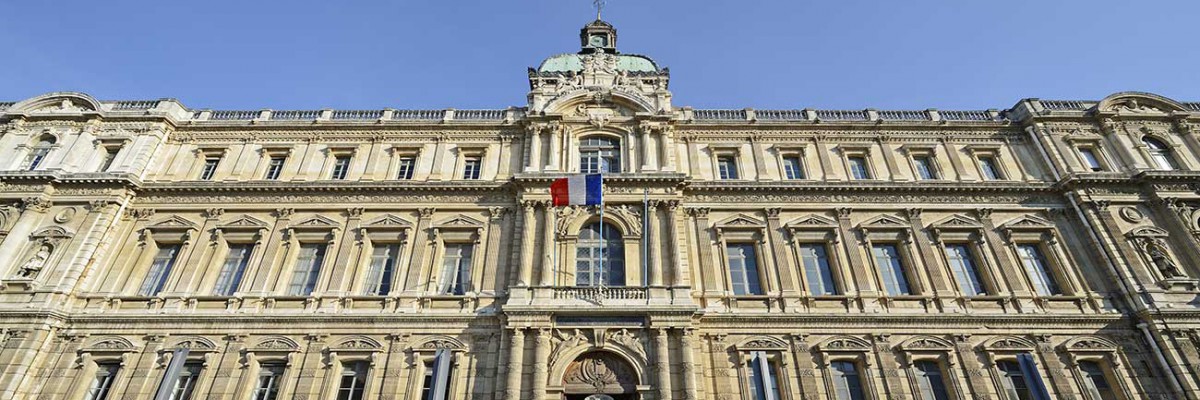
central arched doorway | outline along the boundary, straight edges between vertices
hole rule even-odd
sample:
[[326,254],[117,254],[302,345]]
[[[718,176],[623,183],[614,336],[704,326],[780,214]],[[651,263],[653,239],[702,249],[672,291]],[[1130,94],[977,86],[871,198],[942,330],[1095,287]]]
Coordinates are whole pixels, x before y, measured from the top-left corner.
[[563,387],[566,400],[635,400],[639,399],[637,392],[638,376],[635,368],[618,355],[609,352],[597,351],[583,354],[578,357],[567,367],[563,377]]

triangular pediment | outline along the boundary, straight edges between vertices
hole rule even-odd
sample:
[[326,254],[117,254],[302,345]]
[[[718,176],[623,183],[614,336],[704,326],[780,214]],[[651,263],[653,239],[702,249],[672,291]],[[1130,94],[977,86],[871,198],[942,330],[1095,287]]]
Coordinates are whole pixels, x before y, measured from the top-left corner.
[[227,222],[219,226],[225,228],[267,228],[269,224],[264,221],[243,214],[242,216]]
[[786,226],[790,228],[816,228],[835,227],[837,226],[837,222],[830,218],[823,216],[814,214],[810,214],[787,223]]
[[970,229],[981,228],[982,224],[975,220],[962,215],[952,215],[952,216],[937,222],[931,225],[932,228],[940,228],[944,229],[949,228],[957,228]]
[[485,225],[483,222],[460,214],[437,223],[435,226],[439,228],[479,228]]
[[757,228],[765,226],[765,222],[748,215],[743,214],[739,214],[718,222],[716,225],[720,227],[733,228]]
[[364,227],[371,228],[408,228],[413,226],[412,223],[396,215],[388,214],[364,224]]
[[1029,215],[1026,215],[1010,221],[1002,225],[1001,228],[1012,229],[1047,229],[1055,227],[1052,222],[1043,218]]
[[174,215],[170,217],[148,225],[148,228],[157,229],[194,229],[198,225],[178,215]]
[[908,222],[898,217],[889,215],[881,215],[865,222],[859,225],[862,228],[906,228],[910,227]]
[[317,215],[306,219],[300,221],[302,222],[290,225],[294,228],[334,228],[339,226],[338,222],[323,216]]

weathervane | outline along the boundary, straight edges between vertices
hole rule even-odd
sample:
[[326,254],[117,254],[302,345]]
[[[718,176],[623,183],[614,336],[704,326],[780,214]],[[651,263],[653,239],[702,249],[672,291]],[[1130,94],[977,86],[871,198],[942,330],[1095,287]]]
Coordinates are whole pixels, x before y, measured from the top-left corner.
[[596,18],[597,20],[601,20],[601,14],[602,10],[606,3],[606,0],[593,0],[594,7],[595,7],[597,12],[597,16]]

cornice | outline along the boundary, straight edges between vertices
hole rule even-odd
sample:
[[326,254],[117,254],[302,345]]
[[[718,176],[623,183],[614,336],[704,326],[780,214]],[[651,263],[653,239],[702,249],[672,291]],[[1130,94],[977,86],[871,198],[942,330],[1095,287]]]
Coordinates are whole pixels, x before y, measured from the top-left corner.
[[810,192],[827,193],[847,192],[862,193],[881,193],[916,192],[937,194],[962,193],[1009,193],[1052,194],[1056,192],[1054,185],[1050,183],[996,182],[928,182],[860,181],[838,182],[808,180],[804,181],[688,181],[684,187],[684,194],[691,194],[733,192],[746,194],[767,192],[776,193]]
[[698,324],[701,329],[749,329],[782,328],[843,329],[893,329],[902,327],[917,330],[923,329],[970,328],[982,329],[999,328],[1029,329],[1035,327],[1042,329],[1085,328],[1093,329],[1125,322],[1132,324],[1134,320],[1132,316],[1121,314],[1089,315],[1067,315],[1049,314],[1027,315],[966,315],[940,314],[936,315],[891,313],[883,315],[877,314],[827,314],[743,313],[733,314],[702,314]]
[[508,191],[510,186],[507,181],[464,181],[422,182],[389,180],[385,181],[262,181],[240,182],[185,181],[181,182],[157,182],[145,183],[137,189],[139,194],[154,195],[172,193],[201,193],[260,192],[293,193],[313,194],[318,193],[371,192],[501,192]]

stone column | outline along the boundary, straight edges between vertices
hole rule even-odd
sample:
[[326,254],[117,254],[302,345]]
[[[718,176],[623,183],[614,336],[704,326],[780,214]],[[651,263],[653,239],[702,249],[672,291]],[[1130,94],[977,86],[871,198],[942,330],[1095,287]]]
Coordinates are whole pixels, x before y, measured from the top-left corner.
[[793,264],[793,258],[788,254],[789,246],[783,235],[783,229],[780,220],[781,209],[776,207],[763,209],[767,218],[768,238],[779,277],[781,295],[786,299],[799,297],[797,290],[798,282],[795,277],[796,268]]
[[521,400],[524,353],[524,348],[525,342],[523,328],[514,328],[510,335],[509,352],[507,371],[507,382],[505,386],[505,394],[504,399],[509,400]]
[[529,158],[528,162],[525,168],[525,172],[538,172],[540,168],[541,151],[541,133],[539,127],[532,127],[528,128]]
[[497,170],[497,179],[502,180],[508,179],[511,175],[511,157],[513,138],[512,136],[504,135],[499,136],[500,144],[499,160]]
[[533,246],[535,241],[535,211],[536,201],[531,201],[527,200],[522,202],[523,211],[521,232],[522,232],[519,270],[517,286],[522,286],[529,287],[532,283]]
[[[482,271],[478,272],[482,275],[482,280],[477,279],[476,282],[482,282],[479,290],[486,291],[500,292],[510,284],[504,277],[508,277],[507,263],[503,263],[500,256],[504,223],[508,208],[502,207],[491,207],[489,209],[486,239],[486,257],[483,269],[496,268],[494,272]],[[496,284],[497,277],[505,281],[501,284]]]
[[889,178],[894,181],[908,181],[910,179],[899,176],[899,166],[894,153],[894,150],[890,144],[891,142],[891,138],[884,136],[877,138],[877,141],[889,172]]
[[535,351],[533,365],[533,375],[531,399],[536,400],[542,400],[546,398],[547,378],[548,368],[547,364],[550,350],[550,329],[537,329],[536,334]]
[[961,158],[961,153],[956,144],[952,142],[948,136],[941,138],[941,142],[949,159],[959,181],[977,181],[973,174],[967,174]]
[[698,177],[700,173],[698,150],[698,145],[691,136],[684,136],[683,138],[687,151],[689,175],[693,177]]
[[642,126],[640,130],[641,136],[640,135],[642,148],[641,152],[642,164],[639,172],[649,172],[653,171],[652,156],[654,154],[651,143],[651,133],[652,129],[647,126]]
[[[444,153],[446,153],[445,144],[445,137],[439,136],[432,139],[435,143],[432,168],[429,176],[429,180],[434,181],[439,181],[445,179],[443,163],[444,165]],[[453,174],[453,170],[449,173]]]
[[34,364],[40,358],[44,357],[44,352],[49,350],[49,344],[54,336],[56,329],[48,329],[20,330],[9,330],[1,334],[8,336],[7,340],[0,340],[0,366],[0,398],[24,398],[29,385],[21,386],[22,381],[37,379],[39,382],[46,378],[31,375],[37,370]]
[[886,334],[878,335],[872,335],[875,350],[874,355],[878,363],[879,369],[884,380],[884,387],[890,395],[886,398],[912,398],[905,389],[906,387],[905,370],[889,342],[890,337]]
[[44,197],[29,197],[22,199],[20,207],[21,212],[5,237],[18,238],[22,240],[5,240],[0,243],[0,272],[9,268],[9,274],[15,272],[12,268],[19,268],[19,264],[23,261],[15,258],[25,255],[24,247],[29,245],[28,237],[41,222],[53,204]]
[[646,235],[646,243],[649,247],[649,254],[646,269],[650,275],[648,281],[650,286],[662,286],[665,273],[662,266],[662,244],[658,226],[661,222],[658,216],[658,207],[660,203],[658,200],[651,200],[648,207],[645,211],[645,217],[648,221],[648,225]]
[[766,152],[761,140],[763,139],[758,136],[752,136],[751,139],[752,152],[755,168],[755,177],[759,180],[776,180],[774,177],[766,175],[766,169],[765,160]]
[[562,144],[562,128],[557,126],[550,129],[549,142],[547,149],[549,153],[549,164],[545,170],[552,171],[559,171],[561,167],[561,163],[564,147]]
[[163,335],[149,335],[145,337],[146,342],[141,353],[137,357],[136,363],[132,365],[131,374],[124,376],[129,376],[130,380],[125,393],[112,393],[112,398],[149,398],[162,375],[154,371],[159,368],[157,365],[158,353],[163,347]]
[[79,230],[87,234],[65,251],[62,261],[68,260],[67,255],[74,255],[65,271],[55,271],[56,274],[61,274],[61,279],[53,275],[46,281],[48,285],[58,285],[57,289],[65,293],[78,286],[78,281],[84,272],[89,262],[95,259],[100,259],[104,252],[100,245],[106,240],[111,240],[117,228],[112,224],[112,220],[118,218],[117,212],[119,208],[105,200],[93,200],[87,205],[88,212]]
[[1026,276],[1023,271],[1018,268],[1011,259],[1010,254],[1004,246],[1007,241],[1001,239],[997,233],[993,220],[991,219],[992,209],[977,209],[975,213],[984,227],[984,233],[988,244],[999,263],[1002,274],[1007,277],[1006,284],[1013,295],[1020,297],[1028,297],[1032,295],[1031,291],[1024,283],[1022,279]]
[[539,276],[540,281],[539,285],[546,287],[554,285],[553,277],[555,272],[554,257],[555,247],[554,207],[550,201],[542,201],[543,209],[543,235],[541,269]]
[[930,277],[932,281],[932,291],[940,298],[950,298],[957,297],[944,272],[939,263],[935,254],[935,244],[931,243],[924,231],[924,223],[921,216],[923,210],[918,208],[905,209],[905,214],[910,223],[911,232],[917,245],[918,251],[926,270],[929,271]]
[[655,341],[655,363],[658,391],[658,399],[663,400],[672,399],[671,378],[671,373],[669,351],[669,330],[665,328],[655,329],[654,343]]
[[[833,166],[830,159],[828,146],[823,136],[814,137],[814,143],[817,150],[817,156],[823,172],[824,179],[828,181],[837,181],[844,180],[847,178],[833,175]],[[815,179],[817,177],[811,177]]]
[[673,276],[671,283],[672,286],[686,286],[690,285],[690,280],[685,266],[686,262],[685,252],[687,247],[680,244],[678,229],[678,225],[680,222],[680,202],[677,200],[670,200],[666,202],[668,218],[667,224],[668,248],[668,264],[672,270]]
[[869,265],[864,265],[862,259],[860,242],[855,236],[851,228],[850,217],[852,210],[849,208],[837,208],[838,234],[841,237],[848,255],[850,268],[857,292],[859,296],[864,298],[871,297],[876,297],[879,293],[873,284],[872,279],[874,272],[870,270]]
[[681,362],[682,366],[681,371],[683,375],[683,382],[684,388],[683,399],[688,400],[693,400],[698,399],[696,375],[696,363],[694,358],[695,344],[695,330],[688,328],[680,330],[680,341],[679,345],[682,358]]
[[712,249],[716,244],[709,229],[709,223],[708,216],[710,208],[689,208],[687,212],[695,218],[694,228],[699,252],[699,265],[701,272],[705,296],[715,298],[722,296],[724,290],[718,278],[720,274],[718,267],[713,267],[712,256],[713,258]]
[[676,171],[675,153],[676,151],[672,128],[666,127],[660,132],[660,140],[661,156],[660,158],[661,170],[665,172],[672,172]]
[[341,242],[337,246],[336,260],[329,275],[329,281],[324,293],[334,296],[350,294],[355,283],[347,281],[355,274],[351,272],[360,267],[352,260],[359,260],[364,246],[358,231],[362,222],[363,208],[347,208],[347,219],[345,232],[337,239]]
[[326,355],[323,352],[328,335],[322,334],[306,334],[308,341],[302,354],[298,356],[302,358],[298,369],[295,390],[293,394],[294,398],[314,398],[321,390],[320,385],[328,368],[324,359]]

